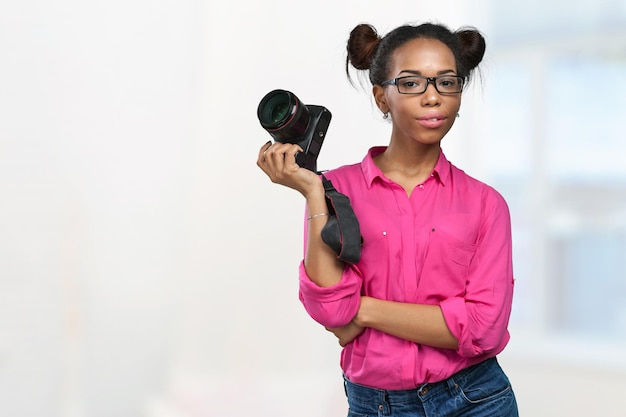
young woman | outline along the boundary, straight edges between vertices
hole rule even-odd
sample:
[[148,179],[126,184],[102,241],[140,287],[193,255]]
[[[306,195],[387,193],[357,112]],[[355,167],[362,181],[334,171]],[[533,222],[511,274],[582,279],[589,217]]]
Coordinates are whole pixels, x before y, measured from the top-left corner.
[[485,54],[485,39],[476,29],[468,28],[453,32],[441,24],[402,25],[381,38],[371,25],[361,24],[353,29],[348,40],[346,70],[349,75],[349,65],[367,72],[373,87],[373,97],[384,118],[391,120],[392,130],[388,146],[372,147],[361,163],[341,167],[324,173],[338,191],[348,196],[360,225],[363,240],[360,260],[354,266],[339,261],[336,253],[321,240],[321,231],[329,217],[320,176],[295,164],[295,154],[302,151],[296,144],[268,143],[260,149],[257,164],[274,182],[297,190],[306,198],[307,214],[305,255],[300,270],[300,298],[309,314],[337,336],[343,348],[341,359],[350,416],[518,416],[517,405],[510,382],[495,359],[509,341],[507,327],[512,304],[513,284],[510,217],[506,202],[493,188],[465,174],[446,159],[439,145],[459,114],[462,91]]

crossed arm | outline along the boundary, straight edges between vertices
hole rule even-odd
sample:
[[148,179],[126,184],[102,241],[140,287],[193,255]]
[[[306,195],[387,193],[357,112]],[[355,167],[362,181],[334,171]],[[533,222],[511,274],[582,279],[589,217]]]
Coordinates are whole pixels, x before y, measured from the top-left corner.
[[338,328],[326,328],[338,338],[340,345],[344,346],[353,340],[366,328],[371,328],[413,342],[439,348],[458,349],[458,340],[452,334],[446,324],[441,308],[436,305],[415,304],[403,303],[377,299],[370,297],[362,296],[360,306],[356,316],[348,325]]

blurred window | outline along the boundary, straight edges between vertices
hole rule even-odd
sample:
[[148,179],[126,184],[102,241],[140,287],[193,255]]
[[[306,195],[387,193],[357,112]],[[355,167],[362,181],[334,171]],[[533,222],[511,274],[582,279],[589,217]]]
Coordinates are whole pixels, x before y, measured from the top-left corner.
[[626,338],[626,2],[536,1],[515,2],[508,0],[492,3],[492,27],[489,33],[490,65],[486,91],[488,107],[484,157],[490,182],[503,194],[509,203],[513,217],[516,283],[516,293],[512,325],[551,339],[558,337],[624,347]]

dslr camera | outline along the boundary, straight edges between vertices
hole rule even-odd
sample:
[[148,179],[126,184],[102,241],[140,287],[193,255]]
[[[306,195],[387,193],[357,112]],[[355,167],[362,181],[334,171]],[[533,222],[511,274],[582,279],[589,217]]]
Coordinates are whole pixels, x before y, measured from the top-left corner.
[[304,150],[296,155],[296,164],[317,173],[317,159],[332,116],[329,110],[322,106],[314,105],[305,105],[290,91],[276,89],[265,95],[258,105],[257,115],[261,125],[277,142],[297,144]]

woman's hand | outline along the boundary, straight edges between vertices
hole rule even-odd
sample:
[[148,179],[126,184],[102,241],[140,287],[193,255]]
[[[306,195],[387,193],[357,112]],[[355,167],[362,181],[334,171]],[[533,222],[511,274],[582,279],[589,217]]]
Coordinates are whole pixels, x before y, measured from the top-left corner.
[[300,146],[293,144],[286,144],[278,142],[273,143],[269,142],[261,147],[256,164],[263,170],[273,183],[280,184],[298,191],[306,198],[312,191],[320,191],[321,186],[321,180],[317,174],[307,169],[300,167],[296,162],[295,158],[298,152],[304,152]]
[[338,339],[340,346],[344,347],[362,333],[365,328],[357,325],[352,320],[348,325],[338,328],[325,328],[334,334]]

